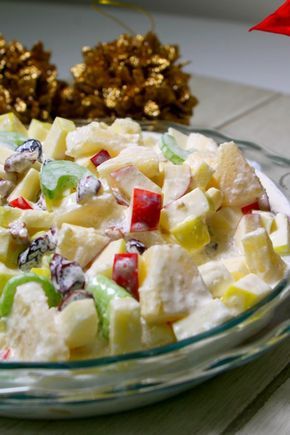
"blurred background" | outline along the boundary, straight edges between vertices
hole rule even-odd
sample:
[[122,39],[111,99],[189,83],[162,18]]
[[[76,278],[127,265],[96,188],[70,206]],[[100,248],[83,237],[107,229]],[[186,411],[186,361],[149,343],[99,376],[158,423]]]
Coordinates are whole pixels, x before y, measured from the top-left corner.
[[[249,27],[257,23],[283,3],[282,0],[182,0],[174,1],[162,0],[134,0],[135,5],[144,7],[154,15],[156,22],[156,30],[163,43],[178,43],[181,48],[182,59],[191,61],[186,70],[194,74],[224,79],[283,92],[290,93],[290,41],[288,37],[259,32],[248,33]],[[47,48],[53,51],[52,59],[58,66],[60,77],[70,78],[69,67],[81,61],[81,48],[86,45],[94,45],[100,41],[110,41],[125,31],[114,22],[92,9],[92,0],[26,1],[15,0],[5,1],[0,0],[1,9],[0,20],[0,32],[8,39],[18,39],[29,46],[37,40],[42,40]],[[146,17],[131,10],[121,10],[114,8],[106,9],[134,29],[135,33],[143,33],[150,29]]]

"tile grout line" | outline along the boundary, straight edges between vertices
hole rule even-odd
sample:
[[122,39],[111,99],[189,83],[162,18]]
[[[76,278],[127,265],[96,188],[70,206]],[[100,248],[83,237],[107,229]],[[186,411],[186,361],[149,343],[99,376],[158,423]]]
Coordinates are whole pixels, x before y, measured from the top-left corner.
[[256,104],[242,112],[233,116],[233,117],[229,118],[228,120],[214,126],[215,129],[221,129],[226,127],[230,124],[251,113],[263,107],[272,102],[277,100],[282,97],[283,97],[283,94],[279,93],[275,93],[275,94],[265,98],[264,100]]

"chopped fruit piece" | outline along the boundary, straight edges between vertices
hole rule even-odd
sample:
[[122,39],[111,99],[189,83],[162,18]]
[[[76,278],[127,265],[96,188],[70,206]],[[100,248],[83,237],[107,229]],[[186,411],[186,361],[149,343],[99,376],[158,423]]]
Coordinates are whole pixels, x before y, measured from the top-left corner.
[[234,280],[236,281],[242,278],[246,275],[249,274],[249,270],[246,264],[244,256],[235,256],[237,257],[232,257],[223,259],[222,261],[225,266],[230,273]]
[[0,299],[0,315],[1,317],[9,315],[11,311],[14,299],[15,294],[18,287],[26,283],[39,283],[46,296],[49,307],[56,306],[60,303],[60,295],[55,289],[51,282],[47,278],[41,277],[33,273],[28,273],[12,277],[5,285]]
[[279,255],[274,251],[272,243],[265,229],[264,228],[260,228],[245,235],[241,240],[246,260],[246,264],[251,272],[256,274],[266,282],[272,284],[282,279],[285,273],[286,265]]
[[97,336],[99,320],[94,301],[93,299],[85,299],[72,302],[63,309],[59,315],[58,320],[58,325],[66,343],[69,348],[73,349],[86,346],[93,342]]
[[124,253],[120,254],[115,254],[114,259],[113,267],[112,278],[117,284],[124,288],[135,297],[135,299],[139,300],[139,296],[138,289],[139,285],[138,278],[138,254],[134,253]]
[[66,151],[66,138],[69,132],[75,130],[75,124],[71,121],[60,117],[56,117],[43,143],[43,150],[45,155],[50,158],[55,159],[64,159]]
[[105,248],[97,257],[94,261],[91,266],[86,273],[88,279],[93,279],[96,275],[100,274],[104,275],[109,278],[112,278],[112,272],[114,257],[117,254],[126,252],[126,244],[124,239],[120,239],[110,242]]
[[29,125],[28,132],[28,137],[32,138],[37,139],[41,142],[45,140],[50,129],[52,125],[51,123],[43,122],[40,121],[36,119],[32,119]]
[[21,196],[26,198],[27,200],[34,201],[37,199],[40,189],[40,177],[39,173],[35,168],[31,168],[20,182],[11,193],[8,198],[8,202],[13,200]]
[[215,213],[210,216],[207,220],[208,226],[211,234],[214,240],[218,242],[222,242],[225,240],[229,240],[233,235],[235,231],[242,216],[241,210],[239,208],[229,207],[223,207]]
[[187,140],[187,148],[195,151],[199,151],[205,153],[216,153],[218,149],[218,146],[216,142],[211,138],[199,133],[190,133]]
[[177,143],[181,148],[186,149],[187,149],[187,143],[189,136],[174,128],[169,127],[168,132],[169,135],[174,138]]
[[26,136],[27,138],[27,130],[23,124],[21,122],[16,116],[14,113],[10,112],[0,116],[0,130],[3,131],[20,133]]
[[190,314],[186,317],[172,324],[175,335],[178,340],[182,340],[190,337],[197,334],[204,332],[221,324],[229,320],[232,316],[230,310],[218,299],[214,299],[209,301],[201,306],[196,306]]
[[138,188],[134,188],[130,207],[131,215],[129,220],[130,224],[130,231],[149,231],[157,229],[159,223],[162,204],[162,198],[161,194]]
[[27,136],[20,133],[0,131],[0,146],[4,146],[9,148],[12,150],[16,150],[17,147],[27,140]]
[[158,324],[176,320],[185,316],[193,309],[196,304],[204,302],[211,299],[210,294],[202,280],[197,268],[188,253],[178,245],[155,245],[148,249],[142,256],[145,262],[146,269],[148,272],[142,285],[139,289],[141,308],[141,314],[148,323]]
[[109,238],[102,235],[96,230],[92,228],[88,228],[64,223],[58,233],[58,237],[57,252],[69,260],[78,262],[83,268],[89,264],[104,248],[109,242]]
[[288,216],[282,213],[278,213],[275,218],[276,230],[271,233],[270,236],[273,246],[275,251],[281,255],[286,255],[290,254],[290,224]]
[[164,206],[165,206],[181,197],[186,194],[189,189],[191,181],[191,174],[190,167],[185,163],[181,165],[175,165],[170,162],[166,162],[163,166],[164,176],[164,181],[162,189],[164,200]]
[[233,279],[231,275],[227,269],[221,261],[211,261],[199,266],[199,271],[201,275],[203,280],[208,288],[212,294],[214,298],[221,297],[233,281]]
[[80,180],[83,176],[92,176],[91,172],[75,163],[70,161],[60,160],[53,160],[43,165],[41,172],[41,186],[42,192],[46,198],[53,200],[61,197],[63,193],[66,189],[75,188]]
[[108,151],[104,150],[101,150],[92,157],[90,159],[92,163],[93,163],[95,167],[97,167],[101,164],[110,159],[111,159],[111,157]]
[[165,244],[169,242],[169,239],[172,243],[173,238],[172,238],[167,234],[162,233],[158,230],[154,231],[147,232],[149,231],[137,232],[130,232],[125,235],[126,240],[135,239],[136,239],[144,244],[147,248],[151,246],[156,245]]
[[210,237],[207,226],[203,217],[197,217],[195,218],[186,220],[172,229],[171,233],[176,239],[181,246],[190,251],[199,249],[206,245],[210,242]]
[[3,227],[8,228],[10,223],[15,220],[19,219],[23,212],[22,213],[21,209],[16,208],[12,208],[9,206],[0,206],[0,227]]
[[170,161],[175,164],[180,164],[184,162],[188,156],[189,152],[179,146],[175,138],[169,134],[167,133],[162,135],[160,141],[159,145],[162,152],[165,157]]
[[223,198],[222,192],[218,189],[213,187],[210,187],[205,193],[208,199],[210,206],[210,211],[215,212],[220,208],[222,204]]
[[241,209],[243,214],[248,214],[252,213],[253,210],[260,210],[260,207],[258,201],[255,201],[255,202],[248,205],[242,207]]
[[141,343],[142,329],[141,331],[140,309],[140,305],[136,300],[131,298],[121,299],[115,298],[110,302],[109,325],[110,349],[111,354],[122,354],[128,352],[133,352],[138,350],[142,347]]
[[255,304],[264,297],[271,291],[271,287],[256,275],[251,273],[242,278],[238,281],[233,284],[227,289],[222,298],[224,304],[238,312],[246,310]]
[[169,323],[159,324],[160,325],[151,324],[147,323],[144,319],[141,318],[142,332],[142,343],[145,348],[152,348],[162,346],[176,341],[176,339],[172,327]]
[[3,289],[5,286],[5,285],[10,279],[11,278],[17,275],[19,276],[19,271],[15,269],[11,269],[7,267],[2,263],[0,263],[0,296],[2,293]]
[[39,276],[49,279],[51,278],[51,274],[49,269],[47,268],[32,268],[31,271],[31,273],[33,273]]
[[209,212],[210,208],[208,200],[206,196],[202,190],[197,188],[192,191],[166,206],[162,211],[160,224],[165,230],[170,231],[179,224],[183,222],[189,218],[187,217],[195,218],[205,216]]
[[250,213],[252,214],[247,214],[242,217],[240,221],[234,236],[234,240],[240,245],[241,243],[241,239],[247,234],[260,228],[263,228],[261,218],[259,214],[254,214]]
[[264,190],[254,170],[247,162],[235,143],[233,142],[221,144],[218,149],[218,162],[215,174],[215,178],[217,181],[220,189],[223,193],[223,205],[241,207],[254,203],[264,192]]
[[[101,327],[104,338],[108,339],[110,332],[110,307],[111,303],[114,299],[129,298],[135,301],[127,291],[108,278],[100,274],[94,277],[90,280],[88,284],[87,291],[93,295],[97,308],[101,323]],[[128,299],[126,299],[126,303],[128,303]]]
[[253,214],[257,214],[260,216],[262,225],[266,230],[268,234],[269,234],[276,230],[277,229],[275,220],[274,219],[275,216],[274,213],[265,211],[258,211],[254,210],[253,213]]
[[206,162],[200,162],[199,160],[195,161],[192,159],[190,167],[191,169],[192,181],[191,185],[193,186],[191,187],[198,187],[204,190],[206,190],[207,187],[212,177],[214,171],[213,170]]
[[10,207],[18,208],[24,210],[33,209],[33,208],[27,200],[21,196],[17,198],[16,198],[8,203]]
[[113,180],[113,184],[117,186],[120,190],[127,198],[131,198],[134,188],[137,188],[160,194],[161,193],[161,189],[158,185],[153,182],[134,166],[133,165],[129,165],[111,173],[110,175]]

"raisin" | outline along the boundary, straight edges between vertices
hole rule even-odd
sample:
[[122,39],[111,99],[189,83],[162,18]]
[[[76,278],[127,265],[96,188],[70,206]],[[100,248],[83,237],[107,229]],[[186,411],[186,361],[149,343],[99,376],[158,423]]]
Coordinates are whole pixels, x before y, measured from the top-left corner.
[[78,184],[77,189],[77,203],[81,203],[85,202],[90,199],[97,194],[101,187],[101,182],[96,177],[88,175],[81,178]]
[[81,267],[77,262],[68,260],[59,254],[54,254],[52,258],[49,266],[51,271],[52,281],[55,287],[59,292],[64,293],[74,290],[80,289],[84,288],[85,284],[85,276],[83,271]]
[[41,262],[43,255],[47,253],[55,250],[56,246],[56,233],[54,229],[51,230],[33,240],[27,249],[21,253],[18,258],[18,265],[21,270],[27,271],[34,267],[38,267]]
[[126,249],[128,253],[136,253],[142,255],[145,251],[147,249],[145,245],[143,243],[136,239],[129,239],[126,243]]
[[62,301],[58,307],[58,310],[61,311],[64,309],[72,302],[85,299],[93,299],[93,295],[85,290],[80,289],[78,290],[72,290],[66,293]]
[[29,139],[26,141],[18,147],[16,151],[19,153],[27,152],[32,153],[36,156],[36,160],[41,160],[42,154],[42,146],[41,142],[35,139]]

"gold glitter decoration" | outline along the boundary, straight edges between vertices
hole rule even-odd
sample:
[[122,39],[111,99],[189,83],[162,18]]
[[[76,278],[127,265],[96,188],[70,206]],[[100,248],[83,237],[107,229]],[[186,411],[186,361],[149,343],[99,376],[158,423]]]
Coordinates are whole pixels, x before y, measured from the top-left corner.
[[145,35],[132,36],[125,34],[111,42],[99,44],[91,48],[83,47],[83,63],[74,66],[71,70],[74,80],[72,85],[61,84],[57,102],[57,115],[72,118],[91,119],[101,117],[124,117],[129,116],[138,120],[147,119],[158,119],[185,123],[189,123],[193,108],[197,103],[197,99],[191,95],[189,84],[190,75],[183,71],[184,64],[178,63],[179,55],[179,49],[177,45],[162,45],[155,33],[150,32]]
[[56,95],[58,87],[58,83],[56,79],[57,73],[55,66],[49,63],[50,57],[50,53],[45,51],[41,42],[37,43],[29,50],[17,41],[7,42],[0,34],[0,114],[12,111],[26,124],[33,118],[37,118],[41,120],[46,120],[52,116],[54,99]]

